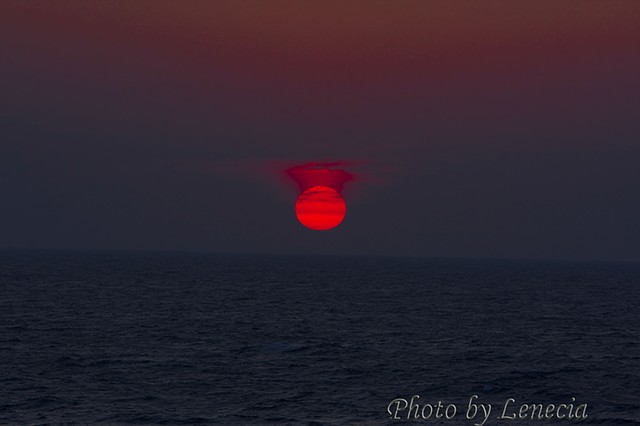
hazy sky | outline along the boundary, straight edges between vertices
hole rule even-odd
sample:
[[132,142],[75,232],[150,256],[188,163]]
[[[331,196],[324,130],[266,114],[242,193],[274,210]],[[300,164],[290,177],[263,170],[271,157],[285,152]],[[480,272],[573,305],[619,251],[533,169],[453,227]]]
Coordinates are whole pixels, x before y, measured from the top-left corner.
[[[366,254],[640,260],[640,1],[352,1],[28,2],[7,0],[0,3],[0,247],[51,248],[198,250],[248,252]],[[340,227],[326,233],[307,230],[297,222],[293,210],[297,192],[281,170],[311,161],[340,161],[357,178],[344,188],[348,216]]]

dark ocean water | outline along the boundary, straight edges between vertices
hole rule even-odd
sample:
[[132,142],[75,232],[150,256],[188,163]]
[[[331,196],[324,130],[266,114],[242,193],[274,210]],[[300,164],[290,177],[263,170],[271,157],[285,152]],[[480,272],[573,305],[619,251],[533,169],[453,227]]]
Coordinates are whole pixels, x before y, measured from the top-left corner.
[[[457,404],[457,415],[436,424],[474,425],[463,416],[469,396],[476,394],[482,402],[496,405],[486,425],[567,424],[621,425],[640,424],[640,265],[608,263],[562,263],[335,257],[234,256],[179,254],[84,253],[0,251],[0,424],[207,424],[258,425],[435,424],[434,420],[390,420],[387,408],[391,400],[419,395],[419,403]],[[508,397],[520,403],[570,403],[573,396],[577,404],[587,403],[588,419],[508,420],[496,419]]]

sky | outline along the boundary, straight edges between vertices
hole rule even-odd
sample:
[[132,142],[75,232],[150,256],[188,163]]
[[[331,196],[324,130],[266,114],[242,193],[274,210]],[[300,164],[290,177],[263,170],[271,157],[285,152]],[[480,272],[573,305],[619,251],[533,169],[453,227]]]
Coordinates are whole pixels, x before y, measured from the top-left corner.
[[[223,252],[621,260],[640,260],[640,1],[349,1],[231,1],[29,2],[6,0],[0,4],[0,248],[166,250]],[[296,220],[293,206],[301,189],[285,174],[287,169],[312,162],[331,163],[355,177],[342,188],[348,212],[341,226],[326,232],[309,231]]]

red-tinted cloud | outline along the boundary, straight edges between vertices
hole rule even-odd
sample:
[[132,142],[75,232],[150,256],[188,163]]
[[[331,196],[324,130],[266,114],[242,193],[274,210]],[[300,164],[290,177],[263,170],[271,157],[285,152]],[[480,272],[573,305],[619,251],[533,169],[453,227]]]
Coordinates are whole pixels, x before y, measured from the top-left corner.
[[341,193],[345,183],[354,180],[354,175],[340,168],[344,164],[340,162],[324,163],[317,163],[312,162],[292,167],[286,170],[286,174],[298,184],[301,193],[314,186],[324,186],[332,188]]

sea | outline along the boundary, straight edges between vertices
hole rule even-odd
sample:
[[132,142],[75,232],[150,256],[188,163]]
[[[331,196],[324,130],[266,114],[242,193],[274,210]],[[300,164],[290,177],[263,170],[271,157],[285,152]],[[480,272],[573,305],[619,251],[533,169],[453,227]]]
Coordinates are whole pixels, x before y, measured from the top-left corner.
[[0,250],[0,425],[208,425],[396,425],[400,424],[485,425],[640,425],[640,264],[601,262],[559,262],[452,259],[118,252],[28,251]]

